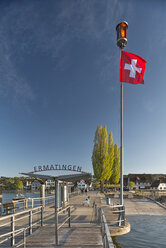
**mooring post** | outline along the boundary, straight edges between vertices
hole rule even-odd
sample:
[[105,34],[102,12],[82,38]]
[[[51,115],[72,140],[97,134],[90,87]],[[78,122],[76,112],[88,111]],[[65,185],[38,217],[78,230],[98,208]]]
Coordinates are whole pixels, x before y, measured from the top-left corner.
[[44,208],[45,204],[45,183],[42,183],[41,185],[40,194],[41,200],[41,204]]

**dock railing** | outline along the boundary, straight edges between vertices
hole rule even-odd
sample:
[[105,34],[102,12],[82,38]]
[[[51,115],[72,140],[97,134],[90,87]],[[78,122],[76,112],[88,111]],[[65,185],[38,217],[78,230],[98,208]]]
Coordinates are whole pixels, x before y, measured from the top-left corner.
[[112,225],[113,224],[116,224],[120,227],[125,225],[126,218],[125,217],[125,206],[123,205],[114,205],[110,206],[110,207],[113,214],[117,214],[118,216],[118,220],[111,220]]
[[54,203],[55,198],[54,194],[53,196],[49,196],[42,198],[43,197],[31,198],[20,199],[18,200],[12,201],[15,205],[17,207],[21,210],[21,209],[25,209],[32,208],[43,205],[43,206],[48,205],[52,203]]
[[[0,232],[2,233],[0,236],[0,248],[2,243],[5,247],[9,247],[11,246],[18,247],[22,245],[25,247],[26,241],[26,236],[32,234],[33,230],[35,229],[37,225],[42,226],[44,217],[43,214],[43,206],[40,206],[35,208],[22,211],[21,212],[6,216],[0,218],[1,223],[0,226]],[[21,237],[21,232],[23,235],[23,237]]]
[[[59,245],[59,230],[68,220],[68,226],[70,229],[71,225],[71,206],[67,206],[67,207],[55,212],[55,233],[56,245]],[[59,226],[59,222],[58,219],[60,218],[58,218],[60,214],[63,214],[61,213],[66,214],[67,214],[67,216],[65,220],[63,220],[63,221]]]
[[114,244],[113,244],[109,229],[108,225],[107,224],[106,218],[105,217],[104,212],[102,208],[99,208],[99,215],[101,226],[101,230],[103,242],[103,247],[106,248],[114,248]]

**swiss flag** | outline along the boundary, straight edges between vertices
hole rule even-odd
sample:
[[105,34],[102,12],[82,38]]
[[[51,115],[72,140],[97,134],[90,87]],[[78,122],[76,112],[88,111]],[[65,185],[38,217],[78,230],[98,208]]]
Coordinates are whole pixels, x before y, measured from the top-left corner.
[[144,74],[146,66],[146,62],[144,59],[137,55],[123,51],[121,51],[120,68],[120,82],[124,82],[134,84],[144,84]]

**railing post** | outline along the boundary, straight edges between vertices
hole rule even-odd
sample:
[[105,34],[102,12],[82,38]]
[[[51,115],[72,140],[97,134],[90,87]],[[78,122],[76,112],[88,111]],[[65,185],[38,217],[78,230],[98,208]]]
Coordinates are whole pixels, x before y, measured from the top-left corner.
[[124,209],[123,216],[123,221],[124,219],[123,223],[124,227],[125,225],[125,206],[123,206],[123,211]]
[[101,222],[101,208],[98,208],[98,224],[102,223]]
[[25,209],[28,209],[28,199],[25,199]]
[[69,229],[71,226],[71,217],[70,206],[68,209],[68,215],[69,219],[68,224],[69,222]]
[[95,217],[97,217],[97,205],[95,203]]
[[33,234],[32,233],[32,210],[30,210],[29,213],[29,235]]
[[26,229],[24,228],[23,236],[23,240],[24,248],[26,248]]
[[44,207],[41,207],[41,226],[43,226],[43,219]]
[[58,236],[58,213],[56,208],[55,215],[55,231],[56,245],[60,244],[59,243]]
[[34,199],[32,197],[31,201],[32,200],[31,204],[31,208],[35,207],[34,206]]
[[12,231],[11,238],[11,246],[14,246],[15,244],[15,217],[14,214],[11,218],[11,233]]
[[124,226],[125,224],[125,207],[124,206],[120,206],[119,209],[119,216],[118,220],[119,222],[119,226]]

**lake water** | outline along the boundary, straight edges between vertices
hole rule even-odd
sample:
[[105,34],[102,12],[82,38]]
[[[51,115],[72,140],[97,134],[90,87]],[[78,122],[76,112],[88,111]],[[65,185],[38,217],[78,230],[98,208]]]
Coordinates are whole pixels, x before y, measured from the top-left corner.
[[131,229],[130,233],[120,236],[116,238],[116,248],[166,248],[166,216],[128,216],[127,218],[131,225]]
[[[41,205],[41,201],[40,194],[39,192],[35,193],[28,192],[24,192],[22,195],[14,193],[9,193],[3,192],[2,195],[2,203],[11,202],[12,202],[13,198],[22,197],[28,198],[28,200],[27,204],[28,208],[35,207],[37,207]],[[24,210],[24,201],[19,201],[21,202],[17,202],[16,205],[15,212],[17,212],[23,210]],[[50,197],[45,199],[45,204],[51,203],[54,202],[54,194],[47,194],[47,192],[46,191],[46,196],[52,196]],[[3,205],[1,208],[2,214],[2,215],[6,215],[6,210]]]
[[[2,196],[2,201],[3,203],[7,202],[11,202],[13,198],[16,198],[17,193],[4,193],[3,191]],[[24,197],[27,198],[36,198],[40,197],[40,193],[35,193],[35,194],[30,192],[27,192],[23,193]]]

